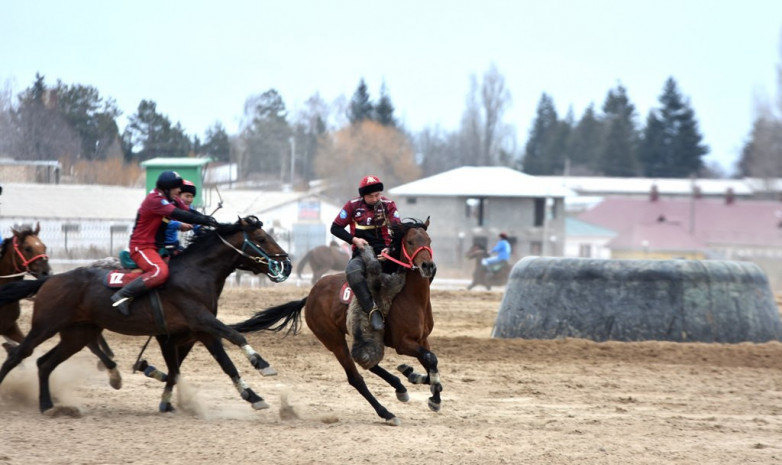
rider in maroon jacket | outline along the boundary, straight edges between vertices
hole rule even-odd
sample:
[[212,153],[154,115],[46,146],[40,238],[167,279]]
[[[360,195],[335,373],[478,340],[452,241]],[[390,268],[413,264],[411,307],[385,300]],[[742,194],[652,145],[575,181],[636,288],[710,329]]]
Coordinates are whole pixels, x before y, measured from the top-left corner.
[[[369,316],[370,322],[375,330],[382,330],[384,326],[382,314],[378,310],[373,300],[366,281],[364,263],[359,254],[364,247],[369,246],[374,250],[375,255],[379,255],[390,243],[391,239],[389,229],[390,224],[400,222],[400,216],[393,201],[381,195],[384,188],[383,184],[377,176],[365,176],[360,183],[358,191],[360,196],[349,201],[344,205],[332,224],[330,231],[333,235],[352,245],[353,255],[346,268],[347,281],[364,312]],[[350,233],[345,230],[346,226],[350,226]]]
[[176,171],[164,171],[159,176],[156,183],[156,188],[149,192],[139,208],[130,240],[130,253],[133,260],[143,271],[140,277],[129,283],[111,296],[113,306],[118,308],[121,313],[126,316],[130,314],[129,307],[133,299],[164,283],[169,275],[168,263],[159,255],[159,249],[164,246],[166,228],[171,218],[187,223],[214,226],[220,224],[212,217],[191,210],[177,197],[184,181]]

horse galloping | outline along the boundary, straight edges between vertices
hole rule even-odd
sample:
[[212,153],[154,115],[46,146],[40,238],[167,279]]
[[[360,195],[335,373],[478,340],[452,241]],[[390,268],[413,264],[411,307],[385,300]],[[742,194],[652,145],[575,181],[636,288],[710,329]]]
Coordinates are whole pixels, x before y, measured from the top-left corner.
[[[183,252],[170,261],[171,274],[164,288],[159,288],[134,302],[129,316],[120,316],[108,297],[115,291],[102,284],[109,270],[96,266],[79,268],[50,277],[38,289],[33,311],[31,330],[18,346],[11,351],[0,369],[0,384],[14,367],[31,354],[38,345],[59,333],[60,342],[38,359],[40,411],[46,412],[54,407],[49,388],[49,376],[55,368],[95,338],[104,329],[128,335],[153,335],[158,337],[169,374],[159,408],[163,411],[172,411],[171,399],[181,363],[196,340],[202,342],[232,381],[242,398],[258,409],[270,407],[242,379],[222,345],[223,338],[240,347],[252,365],[265,376],[277,373],[247,342],[244,336],[216,319],[218,299],[229,274],[238,268],[266,275],[274,282],[282,282],[290,275],[291,265],[287,254],[262,228],[262,224],[256,217],[245,217],[232,224],[221,225],[199,237]],[[0,303],[21,297],[13,291],[13,283],[0,289]],[[157,312],[150,301],[158,297],[164,312]],[[62,413],[71,413],[69,407],[61,407]]]
[[344,271],[350,258],[348,254],[342,252],[338,245],[334,244],[329,246],[318,246],[308,251],[298,264],[297,269],[297,275],[301,280],[301,273],[308,262],[313,272],[311,282],[313,285],[326,273],[331,270],[340,271]]
[[[426,371],[426,374],[415,373],[413,367],[403,364],[396,367],[412,384],[429,384],[431,395],[427,404],[432,411],[440,411],[442,387],[435,354],[431,352],[428,337],[434,326],[430,296],[430,283],[437,270],[432,258],[431,240],[426,231],[430,223],[428,218],[424,223],[417,221],[407,221],[392,225],[392,239],[387,260],[383,264],[385,272],[406,272],[406,284],[393,300],[390,311],[387,316],[383,343],[388,347],[394,348],[398,354],[417,358]],[[348,381],[372,406],[376,412],[387,424],[395,426],[401,424],[400,420],[377,401],[371,393],[351,356],[347,341],[347,304],[340,302],[338,295],[347,278],[343,273],[323,277],[313,287],[307,297],[261,311],[246,321],[232,326],[242,332],[253,332],[263,330],[279,331],[290,325],[289,331],[296,333],[300,323],[302,309],[306,306],[305,318],[307,325],[327,349],[333,352],[346,373]],[[410,399],[407,390],[398,378],[377,364],[368,370],[380,377],[395,389],[398,400],[406,402]]]
[[486,248],[479,244],[473,244],[464,256],[468,259],[475,260],[475,267],[472,276],[472,282],[468,285],[467,290],[471,290],[473,287],[481,285],[490,291],[492,286],[503,286],[507,283],[511,267],[507,263],[495,273],[489,273],[481,262],[483,258],[488,258],[490,255]]

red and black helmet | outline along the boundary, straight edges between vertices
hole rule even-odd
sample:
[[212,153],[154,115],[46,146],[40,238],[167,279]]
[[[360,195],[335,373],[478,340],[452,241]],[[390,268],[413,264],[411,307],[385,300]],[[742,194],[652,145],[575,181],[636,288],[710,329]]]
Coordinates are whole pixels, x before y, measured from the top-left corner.
[[361,196],[367,195],[376,192],[384,191],[384,187],[382,181],[376,176],[369,175],[364,177],[361,181],[359,186],[358,191]]
[[195,185],[191,181],[187,180],[183,180],[183,183],[181,189],[181,193],[189,193],[193,195],[194,196],[196,195],[197,189]]

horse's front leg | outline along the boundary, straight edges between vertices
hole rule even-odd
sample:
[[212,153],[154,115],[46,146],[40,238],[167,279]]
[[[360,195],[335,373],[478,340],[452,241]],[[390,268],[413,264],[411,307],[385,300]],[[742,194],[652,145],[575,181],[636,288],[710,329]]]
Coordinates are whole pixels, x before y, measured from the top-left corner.
[[204,316],[199,322],[198,331],[205,332],[217,338],[223,338],[235,345],[240,347],[252,366],[258,370],[262,376],[273,376],[279,373],[253,349],[248,343],[244,335],[224,324],[211,314]]
[[243,399],[250,403],[255,410],[268,409],[270,406],[244,382],[235,366],[226,353],[220,339],[205,333],[200,333],[199,339],[212,355],[224,371],[230,378],[241,397]]
[[[181,361],[178,354],[178,348],[175,342],[168,336],[156,336],[168,370],[168,375],[164,378],[166,382],[159,406],[159,411],[164,413],[176,411],[172,404],[173,391],[174,387],[178,380]],[[145,375],[150,376],[145,369]],[[153,370],[158,371],[150,366]]]
[[436,412],[441,410],[441,399],[440,392],[443,390],[437,365],[438,361],[434,353],[423,347],[419,347],[417,358],[427,372],[424,374],[416,373],[412,367],[406,364],[400,364],[397,368],[412,384],[429,384],[432,395],[429,399],[428,404],[429,408]]

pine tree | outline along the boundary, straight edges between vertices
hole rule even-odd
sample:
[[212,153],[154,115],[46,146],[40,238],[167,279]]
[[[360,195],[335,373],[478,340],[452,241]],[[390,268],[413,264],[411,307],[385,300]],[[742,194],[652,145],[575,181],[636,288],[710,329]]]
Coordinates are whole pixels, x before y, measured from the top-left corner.
[[666,177],[681,178],[696,174],[703,168],[702,157],[710,151],[703,143],[693,111],[688,102],[682,96],[674,79],[669,76],[659,99],[662,106],[659,110],[651,109],[647,119],[647,123],[640,149],[640,157],[644,174],[649,177]]
[[373,108],[367,88],[366,83],[362,77],[358,86],[351,99],[350,106],[348,112],[348,118],[351,124],[354,124],[362,122],[366,120],[372,120],[373,114]]
[[635,107],[630,103],[626,90],[621,84],[614,90],[610,90],[603,105],[603,110],[605,117],[606,134],[603,148],[600,154],[598,167],[600,172],[607,176],[626,177],[637,176],[639,172],[637,155],[638,143],[638,135],[635,125]]
[[526,145],[522,163],[522,171],[529,174],[545,175],[561,173],[564,168],[564,143],[559,147],[560,151],[556,152],[561,140],[561,129],[556,110],[552,98],[543,93],[538,104],[536,116]]
[[380,92],[380,98],[374,110],[375,112],[375,121],[384,126],[392,127],[396,127],[396,122],[394,116],[394,107],[389,96],[388,95],[385,83],[383,83]]
[[595,174],[600,172],[599,163],[601,151],[603,147],[605,136],[605,130],[603,122],[599,120],[595,112],[593,104],[590,104],[585,111],[581,119],[575,126],[569,137],[567,148],[567,157],[570,162],[570,174],[583,175]]

